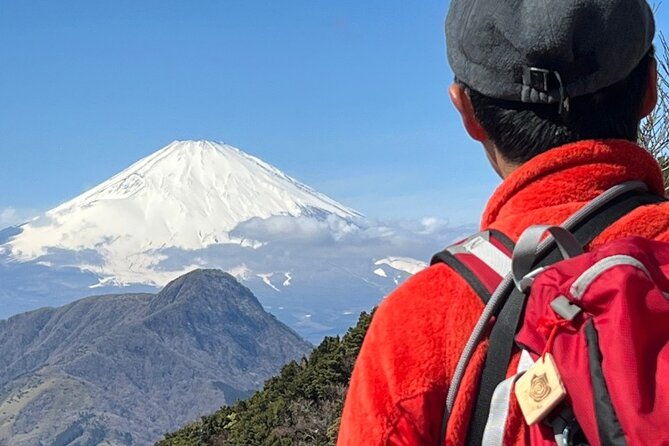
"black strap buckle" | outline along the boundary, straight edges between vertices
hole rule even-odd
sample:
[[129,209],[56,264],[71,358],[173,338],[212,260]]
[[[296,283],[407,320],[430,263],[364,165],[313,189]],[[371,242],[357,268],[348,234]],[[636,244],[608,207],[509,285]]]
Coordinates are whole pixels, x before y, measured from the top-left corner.
[[552,427],[556,442],[558,446],[590,446],[586,438],[572,410],[568,405],[564,405],[561,411],[549,420],[546,420],[545,423]]
[[[559,72],[542,68],[534,67],[527,67],[523,69],[522,82],[524,87],[522,97],[523,102],[539,103],[544,103],[548,104],[558,102],[559,109],[559,113],[564,119],[570,108],[570,101],[568,96],[561,76]],[[555,97],[556,90],[560,98]]]

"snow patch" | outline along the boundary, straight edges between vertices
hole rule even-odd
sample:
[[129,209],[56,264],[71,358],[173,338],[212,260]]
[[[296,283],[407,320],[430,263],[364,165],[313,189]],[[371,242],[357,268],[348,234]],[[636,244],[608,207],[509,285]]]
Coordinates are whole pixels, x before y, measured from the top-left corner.
[[257,274],[256,273],[257,277],[261,278],[264,283],[273,289],[278,292],[280,292],[280,288],[279,290],[270,280],[274,273],[266,273],[264,274]]
[[373,264],[377,266],[383,265],[387,265],[397,270],[406,272],[412,275],[417,273],[421,271],[427,267],[427,263],[412,258],[404,257],[388,257],[377,261]]
[[375,274],[381,277],[382,277],[386,278],[387,276],[386,272],[382,268],[378,268],[373,271],[374,273]]

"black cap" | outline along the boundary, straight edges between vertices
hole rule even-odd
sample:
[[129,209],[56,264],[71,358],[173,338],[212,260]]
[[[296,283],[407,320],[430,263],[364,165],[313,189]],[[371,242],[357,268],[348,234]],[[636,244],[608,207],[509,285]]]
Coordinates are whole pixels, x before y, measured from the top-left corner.
[[494,98],[532,103],[556,103],[568,105],[568,98],[592,93],[625,79],[651,47],[655,29],[652,11],[645,0],[452,0],[446,21],[446,32],[448,59],[456,78],[480,93]]

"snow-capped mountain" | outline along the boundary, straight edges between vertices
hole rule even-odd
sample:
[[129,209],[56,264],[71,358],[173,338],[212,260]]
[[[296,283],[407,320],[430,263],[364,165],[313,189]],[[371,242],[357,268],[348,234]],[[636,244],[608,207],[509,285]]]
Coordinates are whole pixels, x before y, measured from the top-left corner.
[[333,216],[346,220],[356,219],[361,215],[286,175],[276,168],[232,146],[208,141],[175,141],[79,196],[49,211],[43,216],[22,226],[22,232],[10,240],[5,247],[14,259],[25,261],[48,257],[49,252],[73,251],[95,253],[99,259],[86,259],[75,265],[111,278],[121,283],[150,282],[161,285],[196,265],[184,265],[182,270],[157,273],[153,269],[163,257],[156,252],[169,248],[197,250],[216,244],[231,243],[255,247],[263,242],[230,236],[230,232],[240,224],[254,218],[265,219],[273,216],[310,217],[321,219]]
[[359,313],[370,309],[401,282],[427,265],[418,259],[429,259],[432,253],[472,230],[448,227],[431,219],[395,224],[376,222],[295,180],[269,164],[228,145],[206,141],[175,141],[83,194],[18,227],[0,230],[0,319],[43,306],[58,306],[91,294],[151,291],[196,268],[212,268],[229,272],[254,292],[268,311],[316,344],[322,336],[341,333],[354,323]]

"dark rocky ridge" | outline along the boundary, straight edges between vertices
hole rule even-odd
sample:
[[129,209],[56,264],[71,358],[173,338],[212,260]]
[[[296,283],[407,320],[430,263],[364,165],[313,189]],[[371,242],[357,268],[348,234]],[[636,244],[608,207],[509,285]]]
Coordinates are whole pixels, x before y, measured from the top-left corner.
[[59,308],[46,308],[18,315],[0,322],[0,424],[0,444],[17,445],[117,444],[122,445],[150,444],[170,430],[252,392],[290,360],[307,354],[311,346],[265,311],[251,292],[228,274],[215,270],[198,270],[176,279],[157,294],[111,295],[87,298]]

